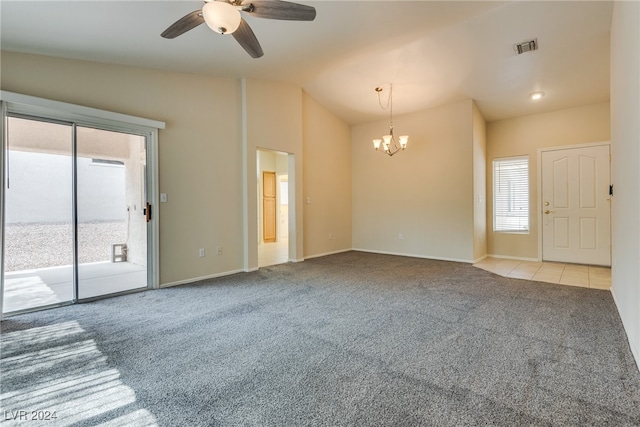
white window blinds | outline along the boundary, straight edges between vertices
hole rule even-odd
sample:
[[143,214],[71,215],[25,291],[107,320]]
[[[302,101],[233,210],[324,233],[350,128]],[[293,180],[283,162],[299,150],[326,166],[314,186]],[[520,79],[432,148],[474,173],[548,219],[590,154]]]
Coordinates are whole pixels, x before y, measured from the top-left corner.
[[529,189],[528,156],[523,157],[496,159],[493,161],[494,203],[494,231],[501,231],[524,232],[529,231]]

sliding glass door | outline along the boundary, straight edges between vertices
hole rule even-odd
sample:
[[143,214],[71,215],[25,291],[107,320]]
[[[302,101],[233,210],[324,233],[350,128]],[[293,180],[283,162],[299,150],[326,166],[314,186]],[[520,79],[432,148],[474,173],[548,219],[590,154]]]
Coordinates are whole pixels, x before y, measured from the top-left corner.
[[148,288],[146,191],[146,136],[15,114],[9,114],[5,121],[5,183],[3,295],[3,313],[13,313]]
[[3,312],[11,312],[70,302],[74,299],[73,164],[73,127],[70,123],[43,121],[9,116],[5,122],[6,130],[5,171],[4,286]]
[[145,205],[145,186],[146,138],[142,136],[93,128],[77,126],[76,166],[77,170],[77,215],[79,300],[147,287],[147,226],[144,213]]

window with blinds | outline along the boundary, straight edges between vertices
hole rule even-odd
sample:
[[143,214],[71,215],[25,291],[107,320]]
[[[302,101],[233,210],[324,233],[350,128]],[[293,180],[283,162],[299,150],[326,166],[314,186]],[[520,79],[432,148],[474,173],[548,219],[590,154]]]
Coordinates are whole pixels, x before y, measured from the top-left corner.
[[497,159],[493,160],[493,181],[494,231],[509,232],[529,232],[529,181],[528,166],[529,160],[528,156]]

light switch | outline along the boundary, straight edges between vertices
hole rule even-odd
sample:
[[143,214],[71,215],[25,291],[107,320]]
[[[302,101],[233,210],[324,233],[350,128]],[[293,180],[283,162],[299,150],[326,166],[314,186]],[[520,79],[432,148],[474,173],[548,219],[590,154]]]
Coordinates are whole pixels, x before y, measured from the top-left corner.
[[160,193],[160,202],[162,203],[166,203],[167,201],[167,194],[165,193]]
[[306,199],[306,204],[311,204],[311,199],[312,198],[308,197]]

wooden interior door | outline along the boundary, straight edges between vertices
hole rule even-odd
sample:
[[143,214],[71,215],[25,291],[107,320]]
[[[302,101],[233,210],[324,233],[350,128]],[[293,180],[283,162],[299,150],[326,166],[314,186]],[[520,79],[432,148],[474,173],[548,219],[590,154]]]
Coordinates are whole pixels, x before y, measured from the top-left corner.
[[276,200],[276,176],[275,172],[271,172],[263,171],[263,240],[265,243],[276,242],[276,211],[277,207]]
[[610,169],[609,145],[547,151],[542,152],[542,194],[543,260],[584,264],[611,265],[610,233],[610,197],[609,193]]

